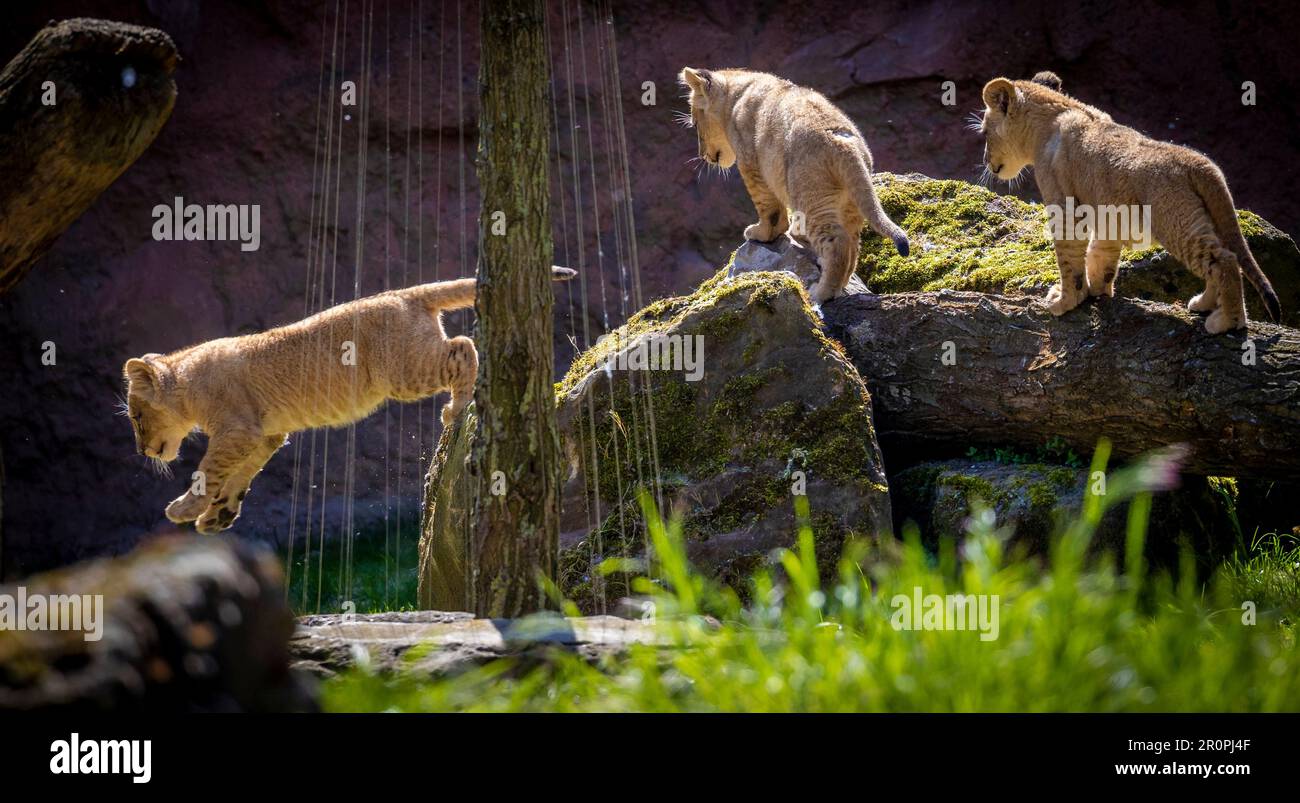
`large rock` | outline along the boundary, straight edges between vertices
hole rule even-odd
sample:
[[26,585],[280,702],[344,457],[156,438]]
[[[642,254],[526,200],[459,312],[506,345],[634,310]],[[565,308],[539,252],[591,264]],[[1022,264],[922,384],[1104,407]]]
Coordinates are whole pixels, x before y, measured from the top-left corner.
[[[577,359],[558,389],[560,427],[571,473],[565,486],[560,587],[587,608],[599,609],[626,591],[619,578],[603,579],[597,568],[605,558],[644,553],[636,489],[647,486],[660,504],[682,517],[690,557],[695,564],[740,588],[776,548],[792,545],[796,530],[791,487],[804,484],[825,569],[833,568],[846,538],[878,539],[891,533],[886,480],[873,429],[870,398],[864,384],[838,345],[828,339],[798,280],[788,273],[741,273],[731,276],[725,268],[690,295],[656,301]],[[699,338],[703,368],[695,382],[684,370],[635,371],[634,357],[655,342],[690,342],[682,338]]]
[[366,615],[319,615],[302,618],[290,646],[296,669],[325,679],[353,667],[385,674],[451,675],[505,657],[524,668],[548,660],[557,653],[573,655],[592,661],[625,653],[633,644],[671,645],[671,636],[657,629],[653,622],[605,616],[568,618],[546,614],[518,619],[475,619],[471,613],[426,610]]
[[[682,517],[690,560],[698,567],[743,591],[754,569],[767,561],[775,548],[792,546],[797,533],[793,491],[806,492],[824,571],[832,574],[846,538],[878,540],[892,534],[888,490],[872,423],[870,398],[863,382],[838,345],[828,339],[798,280],[788,273],[741,273],[731,277],[725,268],[691,295],[656,301],[579,357],[557,390],[558,416],[568,466],[563,498],[559,591],[585,611],[604,611],[629,592],[626,574],[603,575],[599,567],[607,558],[644,557],[645,543],[637,490],[643,488],[666,510]],[[464,416],[440,445],[426,489],[426,510],[421,541],[421,604],[453,609],[463,593],[465,440],[473,429]],[[692,374],[684,352],[680,370],[637,370],[635,358],[653,343],[700,343],[698,376]]]
[[[4,607],[42,598],[53,611],[55,595],[80,596],[80,629],[14,629],[12,622],[0,630],[0,710],[151,711],[293,711],[314,709],[310,683],[289,669],[288,643],[295,623],[285,599],[278,562],[268,551],[228,538],[173,537],[148,541],[127,557],[95,561],[33,577],[18,585],[0,587],[0,622]],[[61,611],[73,611],[71,599],[59,604]]]
[[[1089,477],[1086,469],[1043,463],[1008,464],[989,460],[954,460],[919,463],[892,476],[891,489],[896,524],[900,529],[912,520],[927,543],[964,537],[971,512],[978,505],[994,512],[996,527],[1007,529],[1011,545],[1033,555],[1046,556],[1052,535],[1080,514]],[[1232,492],[1230,481],[1188,476],[1179,489],[1154,496],[1147,541],[1148,558],[1172,566],[1182,545],[1190,546],[1201,559],[1225,556],[1239,543],[1229,515],[1231,501],[1223,495]],[[1120,556],[1124,555],[1128,504],[1118,505],[1106,512],[1092,543],[1093,550]]]
[[[902,175],[876,174],[877,191],[884,209],[908,233],[912,247],[908,257],[899,256],[892,243],[864,228],[858,272],[873,291],[882,293],[950,289],[1014,295],[1040,295],[1059,279],[1052,243],[1046,234],[1046,215],[1042,205],[995,193],[983,187],[962,181],[933,179],[917,174]],[[1204,282],[1159,246],[1140,252],[1124,252],[1116,285],[1118,295],[1181,305],[1204,288]],[[1277,291],[1283,311],[1283,324],[1300,326],[1300,252],[1292,239],[1256,214],[1242,210],[1237,216],[1253,254]],[[1255,320],[1269,320],[1256,292],[1248,287],[1245,292],[1249,316]]]

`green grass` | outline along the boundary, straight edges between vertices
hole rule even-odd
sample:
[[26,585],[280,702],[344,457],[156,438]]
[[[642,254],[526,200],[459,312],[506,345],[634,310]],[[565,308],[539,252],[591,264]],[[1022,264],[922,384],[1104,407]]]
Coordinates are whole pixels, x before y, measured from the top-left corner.
[[[398,610],[414,610],[417,601],[418,561],[418,521],[404,528],[399,540],[395,529],[390,529],[386,543],[382,527],[356,535],[351,546],[351,562],[347,560],[346,546],[337,540],[327,542],[323,552],[314,545],[309,556],[304,556],[301,545],[295,552],[289,573],[288,600],[296,615],[345,612],[344,603],[350,601],[355,606],[352,613],[369,613]],[[283,551],[280,555],[281,566],[286,562]]]
[[1247,553],[1234,556],[1221,570],[1223,581],[1229,584],[1239,598],[1254,600],[1260,608],[1275,612],[1287,625],[1294,626],[1300,611],[1300,538],[1286,534],[1268,533],[1256,537]]
[[[1300,711],[1300,660],[1292,626],[1300,606],[1296,544],[1266,539],[1204,583],[1198,583],[1190,554],[1178,573],[1149,573],[1142,560],[1152,493],[1166,488],[1175,469],[1166,455],[1111,474],[1106,497],[1088,495],[1079,517],[1056,536],[1046,571],[1005,553],[1005,534],[992,528],[989,517],[976,512],[964,540],[927,553],[915,532],[905,533],[902,560],[864,573],[850,557],[841,562],[838,581],[830,589],[820,586],[806,500],[796,498],[801,524],[797,549],[780,552],[773,569],[756,575],[752,600],[743,607],[736,594],[689,568],[678,522],[663,523],[647,503],[645,512],[656,558],[634,585],[636,592],[654,597],[659,625],[676,646],[638,649],[596,667],[563,653],[530,670],[503,660],[451,678],[381,677],[357,670],[324,684],[324,706],[333,711],[1165,711]],[[987,642],[971,631],[894,629],[894,595],[910,595],[917,586],[926,594],[985,594],[999,597],[998,638]],[[1104,510],[1131,498],[1125,554],[1088,563],[1084,553]],[[1243,622],[1243,603],[1255,603],[1254,625]],[[1104,469],[1109,448],[1103,443],[1092,467]]]

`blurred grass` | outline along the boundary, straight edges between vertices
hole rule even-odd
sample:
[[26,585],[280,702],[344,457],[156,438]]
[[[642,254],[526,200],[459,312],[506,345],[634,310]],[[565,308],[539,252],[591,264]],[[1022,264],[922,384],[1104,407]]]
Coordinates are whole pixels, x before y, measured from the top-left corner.
[[[752,602],[743,607],[735,593],[690,569],[679,522],[665,522],[645,503],[655,557],[633,588],[654,599],[658,623],[675,647],[641,647],[595,667],[568,653],[529,670],[503,660],[450,678],[382,677],[358,669],[324,684],[324,706],[332,711],[798,711],[802,712],[899,711],[1300,711],[1300,662],[1293,626],[1300,608],[1299,552],[1294,541],[1264,537],[1202,584],[1188,554],[1177,572],[1148,573],[1142,559],[1152,493],[1165,489],[1177,461],[1164,454],[1111,474],[1105,496],[1089,496],[1079,517],[1056,535],[1046,571],[1004,553],[1007,533],[993,529],[991,516],[975,511],[964,539],[929,554],[915,531],[905,533],[902,561],[864,573],[849,553],[833,588],[820,587],[806,498],[795,497],[801,524],[797,549],[780,551],[771,570],[754,576]],[[976,631],[896,630],[893,597],[918,587],[928,594],[990,594],[1000,598],[999,638],[983,642]],[[1103,511],[1132,498],[1126,554],[1088,563],[1084,554]],[[1092,463],[1104,469],[1109,448],[1103,443]]]

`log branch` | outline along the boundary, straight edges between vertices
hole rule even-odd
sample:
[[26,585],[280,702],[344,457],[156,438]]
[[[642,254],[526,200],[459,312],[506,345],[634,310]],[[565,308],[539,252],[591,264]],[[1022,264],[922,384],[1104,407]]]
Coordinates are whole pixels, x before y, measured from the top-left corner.
[[1053,318],[1037,299],[945,291],[843,297],[824,307],[829,332],[840,340],[872,391],[878,437],[886,453],[914,455],[960,452],[972,444],[1035,448],[1058,436],[1081,454],[1090,454],[1100,437],[1109,438],[1121,458],[1181,441],[1192,447],[1185,469],[1192,474],[1300,480],[1300,330],[1252,321],[1248,330],[1214,336],[1205,333],[1202,318],[1175,306],[1124,298],[1093,300],[1060,318]]
[[171,113],[177,92],[172,77],[178,58],[173,42],[163,31],[96,19],[71,19],[45,27],[0,73],[0,234],[0,295],[12,288],[55,241],[149,146]]

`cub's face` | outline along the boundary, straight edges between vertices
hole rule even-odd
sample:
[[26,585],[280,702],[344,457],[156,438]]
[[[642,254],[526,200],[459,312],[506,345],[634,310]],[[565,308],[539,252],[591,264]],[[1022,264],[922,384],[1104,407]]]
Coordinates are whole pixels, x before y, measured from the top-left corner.
[[169,463],[177,458],[182,443],[194,426],[177,411],[173,398],[175,392],[169,389],[170,381],[169,369],[152,354],[140,359],[129,360],[124,367],[124,374],[128,382],[126,412],[132,424],[138,454]]
[[736,161],[736,155],[726,135],[726,109],[723,102],[725,93],[722,77],[708,70],[699,70],[687,67],[681,71],[680,78],[682,83],[690,89],[691,123],[697,132],[699,157],[706,162],[724,169],[732,167]]
[[1010,181],[1033,162],[1033,155],[1025,143],[1023,98],[1012,82],[1004,78],[998,78],[990,82],[984,89],[983,98],[986,105],[979,131],[985,136],[984,163],[987,170],[1001,180]]

